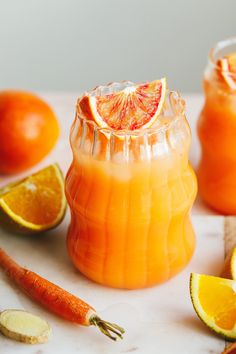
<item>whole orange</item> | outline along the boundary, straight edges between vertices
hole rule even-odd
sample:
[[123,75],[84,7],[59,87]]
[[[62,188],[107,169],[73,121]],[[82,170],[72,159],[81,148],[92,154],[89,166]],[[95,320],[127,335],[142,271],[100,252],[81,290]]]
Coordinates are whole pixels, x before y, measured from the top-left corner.
[[55,144],[59,135],[59,125],[54,113],[47,103],[38,97],[30,93],[21,91],[14,91],[10,90],[0,92],[0,174],[10,174],[22,171],[36,164],[48,154]]

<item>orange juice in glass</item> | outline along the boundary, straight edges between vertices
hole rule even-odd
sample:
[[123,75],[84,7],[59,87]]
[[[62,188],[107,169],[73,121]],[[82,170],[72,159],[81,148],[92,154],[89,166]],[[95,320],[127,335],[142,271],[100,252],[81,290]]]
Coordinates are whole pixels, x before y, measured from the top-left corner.
[[205,103],[198,122],[198,133],[201,144],[202,154],[198,170],[199,192],[208,205],[224,214],[236,214],[236,38],[232,38],[218,43],[210,52],[209,57],[209,61],[204,76],[204,81]]
[[[191,136],[189,127],[184,114],[184,101],[177,93],[167,91],[163,109],[153,125],[137,129],[117,129],[109,127],[102,127],[88,117],[88,109],[81,108],[83,97],[78,100],[77,113],[71,131],[71,145],[74,158],[66,177],[66,194],[71,212],[71,223],[68,231],[67,244],[70,257],[77,268],[89,278],[97,282],[111,287],[131,289],[148,287],[165,281],[172,277],[185,267],[192,255],[195,247],[195,238],[189,214],[196,195],[197,186],[195,176],[188,160],[188,155]],[[114,83],[107,86],[97,88],[88,94],[96,98],[113,95],[118,89],[127,96],[132,95],[135,89],[134,84],[127,82],[118,84]],[[134,116],[134,111],[126,109],[131,121]]]

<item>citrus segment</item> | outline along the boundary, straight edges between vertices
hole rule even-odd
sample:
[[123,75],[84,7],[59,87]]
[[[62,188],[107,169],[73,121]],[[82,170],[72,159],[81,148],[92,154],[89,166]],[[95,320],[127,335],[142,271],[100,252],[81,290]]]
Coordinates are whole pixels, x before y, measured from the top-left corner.
[[190,293],[192,302],[195,310],[200,319],[210,328],[217,333],[227,338],[232,339],[236,339],[236,282],[232,280],[200,274],[192,273],[190,279]]
[[225,261],[223,270],[221,276],[225,278],[236,280],[236,246],[230,253],[226,259]]
[[166,78],[154,81],[153,82],[136,85],[130,82],[115,83],[96,89],[89,94],[86,94],[79,102],[80,109],[85,114],[87,118],[94,120],[98,126],[105,128],[111,128],[115,130],[134,130],[142,128],[148,128],[154,123],[161,112],[165,100],[166,90]]
[[64,194],[64,182],[63,177],[59,168],[56,164],[54,164],[23,180],[17,183],[12,184],[4,188],[0,194],[0,213],[1,219],[8,221],[12,224],[19,227],[19,232],[21,228],[31,230],[39,231],[48,229],[57,225],[62,219],[64,215],[66,206],[66,202]]
[[232,53],[218,60],[218,64],[221,70],[221,74],[224,80],[231,89],[235,90],[236,88],[236,53]]

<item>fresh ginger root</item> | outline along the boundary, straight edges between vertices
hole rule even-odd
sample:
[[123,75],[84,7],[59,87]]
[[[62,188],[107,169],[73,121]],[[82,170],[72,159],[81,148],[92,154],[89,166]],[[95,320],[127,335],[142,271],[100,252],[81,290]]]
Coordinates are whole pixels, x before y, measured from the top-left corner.
[[18,341],[30,344],[35,344],[44,343],[48,341],[51,331],[49,324],[44,320],[39,317],[32,314],[28,312],[21,310],[6,310],[0,313],[0,330],[5,336]]

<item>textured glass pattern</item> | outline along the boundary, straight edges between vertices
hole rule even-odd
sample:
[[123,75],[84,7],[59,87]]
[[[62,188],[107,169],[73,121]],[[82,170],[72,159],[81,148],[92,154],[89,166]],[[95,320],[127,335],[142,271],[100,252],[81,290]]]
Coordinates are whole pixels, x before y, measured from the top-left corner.
[[66,195],[71,211],[71,222],[68,232],[67,242],[69,254],[74,264],[83,274],[97,282],[118,288],[141,288],[165,281],[180,271],[188,262],[192,255],[195,245],[195,239],[189,215],[196,193],[196,179],[188,160],[188,154],[191,137],[190,130],[184,114],[185,103],[176,92],[169,92],[165,105],[164,113],[152,128],[138,131],[115,131],[111,129],[100,128],[77,112],[71,131],[71,145],[73,152],[73,160],[66,178]]

